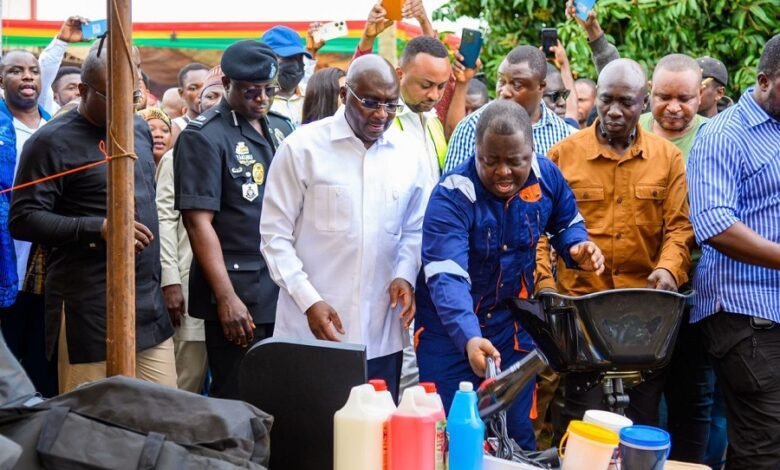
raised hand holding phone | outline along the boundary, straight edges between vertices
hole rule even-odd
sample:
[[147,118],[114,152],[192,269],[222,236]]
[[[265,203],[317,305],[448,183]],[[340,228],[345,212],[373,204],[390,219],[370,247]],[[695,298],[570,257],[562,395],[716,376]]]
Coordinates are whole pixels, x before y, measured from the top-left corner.
[[482,33],[480,31],[466,28],[464,28],[462,32],[459,53],[463,58],[461,61],[465,68],[470,69],[475,69],[477,65],[477,61],[479,57],[483,41]]
[[103,19],[104,20],[98,20],[90,21],[81,24],[82,35],[84,40],[89,40],[104,35],[107,31],[107,20]]
[[343,37],[348,35],[348,30],[346,21],[335,21],[320,25],[317,29],[312,32],[312,36],[315,43],[323,43],[334,38]]
[[576,16],[584,22],[588,20],[589,13],[593,8],[595,4],[596,0],[575,0],[574,6],[575,8]]

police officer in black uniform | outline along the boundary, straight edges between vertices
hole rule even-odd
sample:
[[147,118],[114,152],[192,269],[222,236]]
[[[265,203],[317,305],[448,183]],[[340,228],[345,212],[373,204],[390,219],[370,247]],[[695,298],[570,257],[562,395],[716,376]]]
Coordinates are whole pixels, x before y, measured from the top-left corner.
[[174,152],[175,208],[181,211],[194,254],[190,276],[188,313],[194,317],[204,319],[207,354],[212,377],[210,396],[238,399],[238,373],[241,360],[251,344],[272,335],[278,290],[261,255],[259,226],[266,174],[277,146],[293,129],[292,123],[284,117],[267,113],[277,89],[278,63],[272,49],[256,41],[246,40],[233,44],[225,50],[221,62],[225,95],[218,105],[192,120],[178,138]]

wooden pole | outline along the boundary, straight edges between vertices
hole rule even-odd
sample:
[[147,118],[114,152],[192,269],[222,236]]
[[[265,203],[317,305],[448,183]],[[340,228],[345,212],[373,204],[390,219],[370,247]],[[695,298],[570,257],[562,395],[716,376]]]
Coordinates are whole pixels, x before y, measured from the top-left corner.
[[378,35],[378,40],[379,44],[378,49],[378,54],[389,62],[392,66],[397,66],[398,62],[397,57],[397,27],[395,23]]
[[[108,213],[107,218],[108,238],[107,291],[107,376],[122,375],[135,377],[135,262],[134,239],[134,159],[123,157],[112,159],[108,164]],[[109,53],[108,58],[108,152],[112,157],[134,152],[133,118],[134,114],[132,97],[136,82],[134,69],[131,62],[132,33],[131,12],[131,0],[108,0]]]

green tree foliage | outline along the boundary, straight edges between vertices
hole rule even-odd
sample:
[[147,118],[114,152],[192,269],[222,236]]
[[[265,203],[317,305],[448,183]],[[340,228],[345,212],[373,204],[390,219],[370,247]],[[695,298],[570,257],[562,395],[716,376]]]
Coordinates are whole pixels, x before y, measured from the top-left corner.
[[[729,95],[737,96],[755,81],[755,71],[764,42],[780,31],[780,0],[598,0],[596,7],[597,17],[609,40],[616,45],[622,57],[636,59],[650,72],[659,58],[669,53],[680,52],[696,57],[709,55],[719,59],[728,67],[730,76]],[[451,0],[434,13],[434,18],[454,19],[463,16],[482,19],[487,26],[482,58],[487,76],[491,81],[495,80],[496,70],[502,59],[512,47],[522,44],[540,45],[540,30],[544,27],[556,27],[570,59],[573,71],[581,77],[596,77],[585,32],[574,19],[565,18],[565,0]]]

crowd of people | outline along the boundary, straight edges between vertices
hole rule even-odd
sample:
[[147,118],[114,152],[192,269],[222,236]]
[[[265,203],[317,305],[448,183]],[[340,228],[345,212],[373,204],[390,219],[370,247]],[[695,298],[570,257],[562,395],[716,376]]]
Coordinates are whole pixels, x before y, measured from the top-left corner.
[[[629,390],[628,415],[636,424],[663,425],[672,435],[671,458],[710,465],[732,469],[776,469],[780,462],[780,327],[780,34],[765,42],[753,85],[732,101],[725,95],[729,71],[717,58],[664,54],[649,72],[608,42],[593,11],[582,21],[569,1],[567,12],[587,34],[598,76],[585,77],[572,70],[563,45],[554,46],[551,60],[535,45],[517,45],[500,61],[493,103],[478,64],[470,69],[438,39],[421,0],[406,0],[402,15],[419,21],[423,34],[407,42],[395,67],[372,51],[376,37],[392,24],[380,2],[373,6],[349,69],[318,68],[317,52],[322,45],[282,25],[269,29],[257,40],[240,41],[225,49],[218,67],[188,63],[159,101],[152,98],[137,48],[132,51],[138,76],[134,141],[137,377],[213,397],[239,399],[238,368],[249,346],[271,336],[365,344],[369,378],[384,378],[393,396],[418,381],[434,382],[447,410],[461,381],[482,382],[489,356],[506,369],[536,347],[505,305],[506,297],[531,298],[545,291],[577,296],[617,288],[646,288],[695,293],[689,299],[671,363]],[[107,170],[104,164],[108,98],[107,40],[94,43],[81,67],[59,67],[69,44],[82,41],[80,17],[70,17],[40,57],[17,49],[2,57],[0,121],[0,328],[41,394],[51,397],[105,376]],[[545,423],[551,420],[556,444],[570,421],[601,404],[601,389],[585,387],[586,377],[547,370],[523,390],[508,412],[508,434],[525,449],[534,449]]]

